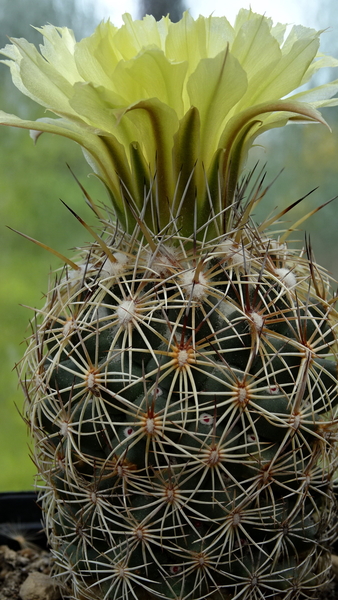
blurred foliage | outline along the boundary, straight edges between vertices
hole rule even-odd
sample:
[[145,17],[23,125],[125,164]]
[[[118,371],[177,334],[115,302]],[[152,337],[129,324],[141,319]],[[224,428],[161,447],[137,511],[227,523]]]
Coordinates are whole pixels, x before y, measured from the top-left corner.
[[[96,221],[83,201],[82,194],[67,167],[67,162],[76,175],[95,198],[103,200],[105,193],[94,177],[86,178],[90,171],[78,146],[62,138],[42,135],[35,147],[27,131],[2,127],[0,131],[0,245],[0,281],[0,352],[2,358],[0,372],[0,449],[1,459],[0,490],[32,489],[35,468],[28,455],[29,438],[26,434],[25,425],[16,408],[22,410],[23,394],[18,385],[14,366],[21,358],[24,348],[21,343],[25,335],[29,335],[28,323],[33,314],[31,310],[22,307],[19,303],[40,308],[43,304],[43,294],[47,289],[48,274],[51,268],[56,269],[61,265],[55,257],[10,230],[6,226],[19,230],[71,257],[70,247],[82,245],[88,240],[88,234],[60,202],[60,197],[92,224]],[[28,12],[26,0],[0,0],[0,27],[2,48],[8,41],[6,36],[19,37],[23,36],[38,44],[41,37],[29,24],[39,26],[49,22],[61,26],[65,25],[73,27],[79,38],[93,31],[94,8],[88,3],[81,3],[87,10],[82,12],[79,0],[36,0],[30,3]],[[43,116],[44,112],[14,88],[9,75],[9,69],[4,65],[0,65],[0,107],[4,110],[34,119]]]
[[27,0],[1,0],[0,9],[0,20],[1,24],[0,33],[0,43],[2,48],[7,42],[9,37],[23,37],[36,44],[40,42],[40,34],[33,28],[43,25],[47,23],[51,23],[56,26],[66,26],[72,28],[77,36],[90,34],[92,30],[93,20],[95,17],[95,6],[87,1],[71,0],[35,0],[29,4],[29,10],[27,10]]
[[71,256],[70,248],[81,245],[88,241],[88,234],[60,202],[61,198],[91,224],[95,224],[95,220],[83,201],[82,194],[66,166],[66,161],[93,196],[98,199],[104,195],[101,184],[87,177],[88,169],[79,149],[62,138],[42,136],[35,148],[27,132],[7,130],[1,133],[0,142],[2,159],[0,165],[1,198],[0,211],[1,235],[0,270],[1,284],[0,288],[1,322],[0,350],[2,358],[0,374],[0,451],[2,456],[0,480],[0,489],[27,489],[31,487],[34,468],[28,458],[25,426],[14,407],[14,403],[22,407],[23,393],[18,388],[17,377],[13,367],[21,358],[24,348],[20,343],[30,332],[27,323],[34,316],[30,309],[22,307],[19,303],[39,308],[43,305],[43,293],[47,291],[48,272],[60,266],[60,261],[53,256],[9,229],[7,225],[45,243],[66,255]]
[[186,10],[185,2],[182,0],[140,0],[139,5],[139,15],[141,19],[145,14],[152,15],[158,20],[165,16],[169,14],[171,21],[176,22],[180,20],[184,11]]
[[[25,425],[15,407],[22,410],[23,394],[18,387],[14,365],[19,362],[24,350],[22,339],[30,333],[28,324],[33,312],[25,306],[40,307],[44,304],[43,295],[46,291],[49,271],[61,265],[56,258],[8,229],[6,225],[23,232],[72,257],[71,248],[89,241],[89,235],[59,201],[60,197],[91,224],[95,224],[95,219],[83,201],[82,194],[67,168],[67,162],[94,199],[100,202],[106,201],[105,192],[97,180],[87,176],[90,171],[78,147],[67,140],[54,136],[42,135],[35,147],[27,132],[3,127],[0,131],[0,226],[1,230],[0,275],[1,279],[0,294],[0,350],[2,358],[0,372],[0,443],[1,463],[0,490],[32,489],[35,468],[28,456],[29,440],[25,431]],[[318,186],[318,189],[288,214],[282,227],[288,227],[301,216],[338,194],[337,156],[338,152],[338,109],[328,109],[325,115],[334,133],[319,125],[299,125],[276,130],[262,136],[250,158],[248,169],[259,159],[261,168],[267,162],[267,184],[284,169],[256,211],[257,221],[275,209],[285,207]],[[85,11],[80,10],[81,0],[34,0],[27,11],[27,0],[2,0],[0,8],[0,29],[3,46],[6,42],[5,35],[16,37],[24,36],[34,43],[39,43],[39,34],[29,24],[39,26],[47,22],[73,27],[78,38],[91,32],[95,24],[95,10],[88,0]],[[310,235],[315,257],[338,278],[337,199],[309,219],[292,237],[303,244],[305,229]],[[10,84],[6,66],[0,65],[0,108],[33,119],[43,116],[43,111],[26,99]],[[337,18],[325,41],[326,51],[334,54],[338,25]],[[331,2],[325,0],[328,10],[336,10]]]

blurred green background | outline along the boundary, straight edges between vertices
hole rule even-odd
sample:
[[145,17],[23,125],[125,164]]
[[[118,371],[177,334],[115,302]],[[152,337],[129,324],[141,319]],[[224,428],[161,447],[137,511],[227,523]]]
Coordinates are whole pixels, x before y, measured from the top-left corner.
[[[23,338],[30,333],[28,323],[33,314],[29,307],[41,307],[44,301],[43,296],[47,289],[49,271],[60,266],[59,260],[11,231],[8,226],[23,232],[72,257],[71,249],[88,241],[88,234],[60,202],[60,197],[91,224],[95,224],[94,218],[85,205],[80,191],[66,166],[67,162],[94,199],[100,202],[105,200],[105,193],[97,180],[92,176],[79,148],[67,140],[54,136],[42,135],[35,147],[26,131],[3,127],[0,131],[0,338],[0,465],[0,491],[32,489],[35,469],[29,457],[29,441],[24,423],[19,415],[23,402],[23,395],[18,386],[15,368],[24,351]],[[262,166],[267,163],[267,183],[283,170],[257,214],[257,220],[277,207],[281,209],[318,186],[317,190],[287,217],[291,224],[300,216],[338,194],[338,109],[327,109],[324,113],[334,133],[321,126],[313,125],[288,127],[262,136],[250,159],[250,166],[258,159]],[[38,44],[40,36],[30,25],[50,22],[56,25],[66,25],[74,29],[78,38],[90,33],[100,18],[96,8],[88,0],[83,11],[76,0],[35,0],[27,5],[26,0],[2,0],[0,8],[0,42],[2,48],[7,42],[6,35],[17,37],[23,36]],[[309,220],[304,227],[310,235],[315,257],[338,278],[338,200],[333,202]],[[43,116],[43,111],[21,96],[11,84],[7,66],[0,65],[0,106],[3,110],[34,119]],[[331,30],[326,34],[324,50],[338,57],[338,17],[332,0],[323,0],[317,10],[324,7],[325,23],[331,23]],[[304,239],[304,229],[294,236],[302,243]],[[338,77],[338,73],[329,73],[327,77]]]

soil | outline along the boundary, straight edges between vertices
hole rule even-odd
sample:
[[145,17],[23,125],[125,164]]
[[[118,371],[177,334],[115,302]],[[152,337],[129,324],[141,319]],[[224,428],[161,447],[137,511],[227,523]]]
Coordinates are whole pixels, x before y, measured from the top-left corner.
[[[49,552],[36,546],[26,547],[18,550],[14,550],[3,544],[0,548],[0,600],[61,600],[61,596],[59,588],[55,580],[51,578],[52,558]],[[338,600],[338,556],[332,556],[333,570],[335,574],[335,578],[318,600]]]
[[50,553],[37,547],[27,547],[16,551],[3,544],[0,548],[0,600],[61,600],[60,591],[56,583],[50,576],[52,564],[52,559]]

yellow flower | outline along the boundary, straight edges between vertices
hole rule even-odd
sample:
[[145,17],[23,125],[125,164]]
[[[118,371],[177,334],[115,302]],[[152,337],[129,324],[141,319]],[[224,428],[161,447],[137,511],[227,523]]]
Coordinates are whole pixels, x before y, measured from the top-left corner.
[[318,54],[320,32],[299,26],[293,28],[284,41],[285,25],[273,26],[270,19],[245,9],[239,12],[233,28],[225,17],[200,17],[195,20],[186,12],[180,22],[173,24],[167,16],[157,23],[151,15],[134,22],[129,14],[124,15],[124,25],[118,29],[110,21],[99,24],[92,36],[76,42],[72,30],[46,25],[39,30],[45,39],[40,52],[24,39],[15,39],[1,51],[12,73],[13,82],[21,91],[57,116],[32,122],[0,112],[0,123],[45,132],[54,132],[73,139],[83,147],[86,157],[109,191],[119,217],[131,230],[133,225],[128,206],[132,203],[142,211],[145,190],[154,186],[161,209],[162,227],[168,222],[173,211],[180,205],[182,215],[191,215],[197,200],[199,222],[203,222],[210,210],[210,201],[219,212],[232,202],[234,187],[249,148],[258,135],[270,128],[284,125],[291,119],[325,122],[317,108],[337,104],[332,98],[338,90],[338,80],[301,93],[293,91],[306,82],[321,67],[338,66],[338,60]]

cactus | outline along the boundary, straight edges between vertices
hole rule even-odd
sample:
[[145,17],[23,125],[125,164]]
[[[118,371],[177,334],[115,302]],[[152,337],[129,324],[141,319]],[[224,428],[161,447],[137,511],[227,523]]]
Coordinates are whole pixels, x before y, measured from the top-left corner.
[[40,54],[24,40],[14,40],[3,51],[17,87],[58,116],[31,122],[1,113],[0,122],[37,131],[58,133],[77,141],[108,191],[114,209],[98,207],[86,194],[100,225],[100,234],[76,215],[94,238],[74,261],[69,259],[51,282],[44,307],[37,311],[20,372],[26,399],[25,416],[35,443],[34,455],[47,535],[66,597],[77,599],[255,600],[259,598],[316,598],[330,578],[330,548],[335,537],[336,506],[332,479],[336,468],[337,396],[336,315],[330,277],[314,260],[309,246],[299,252],[286,242],[292,228],[277,236],[270,231],[289,208],[257,225],[250,214],[266,194],[261,175],[244,174],[245,157],[258,134],[294,119],[325,123],[317,108],[336,104],[337,81],[299,94],[289,94],[322,66],[337,66],[333,58],[317,56],[319,33],[295,27],[283,44],[283,27],[251,11],[241,10],[233,28],[225,18],[192,19],[187,12],[177,25],[164,18],[158,24],[151,16],[135,22],[126,14],[121,29],[102,22],[93,35],[76,44],[71,30],[49,26],[40,29],[46,40]]

